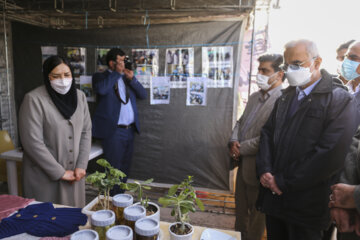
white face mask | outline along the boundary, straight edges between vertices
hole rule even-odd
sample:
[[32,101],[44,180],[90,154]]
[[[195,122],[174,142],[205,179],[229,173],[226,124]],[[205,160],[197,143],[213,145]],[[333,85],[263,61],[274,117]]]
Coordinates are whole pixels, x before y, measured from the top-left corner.
[[269,79],[277,73],[277,72],[272,75],[270,76],[263,75],[261,74],[257,74],[256,82],[259,88],[265,91],[267,91],[276,81],[276,80],[270,84],[268,83]]
[[62,78],[64,79],[60,79],[50,80],[51,87],[57,92],[60,94],[64,95],[65,94],[70,90],[72,83],[73,78]]
[[291,69],[291,67],[289,66],[286,73],[286,77],[288,80],[290,86],[303,86],[310,82],[311,80],[312,72],[309,70],[312,65],[311,66],[306,68],[300,66],[299,69],[295,70]]

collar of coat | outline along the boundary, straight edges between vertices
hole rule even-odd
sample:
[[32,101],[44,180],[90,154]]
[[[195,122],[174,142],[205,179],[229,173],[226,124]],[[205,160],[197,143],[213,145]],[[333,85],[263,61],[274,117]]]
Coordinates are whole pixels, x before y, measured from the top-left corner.
[[[320,82],[316,85],[310,94],[319,93],[328,93],[332,91],[334,87],[340,87],[346,90],[347,90],[346,86],[343,85],[340,79],[328,73],[325,69],[321,69],[321,78]],[[290,91],[295,91],[296,87],[290,86],[289,87],[283,90],[282,89],[284,95],[285,94],[292,92]]]

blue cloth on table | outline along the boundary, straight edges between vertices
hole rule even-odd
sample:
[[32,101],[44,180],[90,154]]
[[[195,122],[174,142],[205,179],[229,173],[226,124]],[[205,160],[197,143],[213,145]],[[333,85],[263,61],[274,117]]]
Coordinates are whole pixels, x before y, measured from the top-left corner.
[[2,219],[0,226],[0,239],[23,233],[27,233],[34,236],[41,237],[50,236],[63,237],[78,231],[80,225],[85,225],[87,221],[87,216],[81,213],[81,208],[54,208],[53,203],[46,202],[48,203],[42,203],[30,205],[25,208],[20,209],[18,212],[7,218]]

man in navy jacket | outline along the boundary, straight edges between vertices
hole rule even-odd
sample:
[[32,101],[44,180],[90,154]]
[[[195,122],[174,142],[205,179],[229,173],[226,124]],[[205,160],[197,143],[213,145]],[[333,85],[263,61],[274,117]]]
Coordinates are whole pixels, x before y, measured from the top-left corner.
[[[92,131],[93,137],[101,139],[105,157],[109,161],[111,165],[122,171],[128,175],[130,169],[133,150],[134,133],[140,131],[137,106],[136,105],[136,98],[145,99],[147,96],[147,92],[138,80],[135,78],[132,70],[125,68],[125,54],[120,48],[113,48],[107,54],[106,59],[109,69],[102,73],[95,73],[92,78],[94,91],[97,93],[97,108],[93,118],[93,127]],[[111,192],[112,196],[123,191],[116,186]]]

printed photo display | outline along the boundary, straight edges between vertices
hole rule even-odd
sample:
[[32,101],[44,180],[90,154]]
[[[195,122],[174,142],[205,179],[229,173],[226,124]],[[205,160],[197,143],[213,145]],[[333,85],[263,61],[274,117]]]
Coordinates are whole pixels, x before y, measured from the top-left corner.
[[97,55],[96,62],[96,71],[99,72],[103,72],[108,69],[108,67],[106,61],[106,56],[110,48],[97,48],[96,51],[96,57]]
[[194,48],[171,48],[166,50],[166,58],[165,75],[170,77],[170,82],[171,88],[186,88],[188,76],[189,77],[193,76],[194,72]]
[[153,77],[151,78],[150,97],[150,102],[152,105],[157,104],[169,104],[170,100],[170,78],[168,77]]
[[224,46],[220,47],[202,47],[202,73],[204,77],[208,78],[208,87],[213,88],[232,87],[233,75],[233,46]]
[[87,76],[83,75],[81,76],[80,77],[80,90],[82,90],[84,92],[87,99],[87,101],[91,102],[95,102],[95,95],[92,86],[92,76]]
[[134,74],[139,82],[146,88],[150,88],[150,81],[151,77],[153,77],[158,76],[159,66],[159,50],[157,49],[132,49],[132,60],[134,63]]
[[85,56],[86,54],[86,48],[70,47],[65,47],[64,49],[67,58],[73,68],[74,74],[75,83],[79,85],[80,83],[80,76],[85,74],[86,70]]
[[191,106],[206,106],[207,90],[207,85],[208,79],[203,77],[189,77],[187,81],[187,92],[186,105]]

